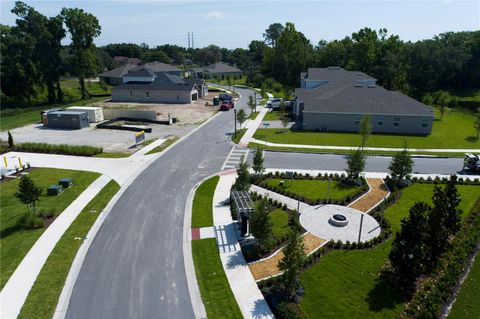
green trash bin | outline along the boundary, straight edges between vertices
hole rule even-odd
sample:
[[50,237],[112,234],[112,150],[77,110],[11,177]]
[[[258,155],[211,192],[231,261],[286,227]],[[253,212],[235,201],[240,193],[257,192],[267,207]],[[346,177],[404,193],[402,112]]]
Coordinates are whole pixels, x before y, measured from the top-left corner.
[[50,185],[47,189],[47,195],[51,196],[55,196],[63,192],[63,187],[60,185]]
[[213,104],[214,106],[218,106],[220,104],[220,100],[218,96],[215,96],[213,99]]
[[63,178],[59,180],[58,184],[61,185],[64,189],[68,188],[73,185],[73,179],[71,178]]

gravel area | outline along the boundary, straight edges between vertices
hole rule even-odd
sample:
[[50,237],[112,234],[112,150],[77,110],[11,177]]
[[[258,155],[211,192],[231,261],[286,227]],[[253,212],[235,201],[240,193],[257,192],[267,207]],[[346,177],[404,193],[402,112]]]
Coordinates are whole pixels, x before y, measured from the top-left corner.
[[[81,145],[88,145],[92,146],[103,147],[104,152],[128,152],[132,153],[136,151],[135,144],[135,132],[131,131],[127,131],[106,129],[97,129],[94,124],[87,128],[76,130],[53,129],[44,127],[40,124],[34,124],[11,130],[15,143],[33,142],[40,143],[58,144]],[[155,138],[166,138],[174,136],[182,137],[192,131],[197,125],[172,125],[148,124],[152,129],[152,133],[146,133],[146,139]],[[7,132],[1,132],[1,139],[7,139]]]
[[384,183],[382,179],[378,178],[367,178],[367,182],[370,187],[370,191],[365,195],[358,200],[349,205],[349,207],[356,209],[363,212],[368,212],[377,204],[387,197],[389,192]]

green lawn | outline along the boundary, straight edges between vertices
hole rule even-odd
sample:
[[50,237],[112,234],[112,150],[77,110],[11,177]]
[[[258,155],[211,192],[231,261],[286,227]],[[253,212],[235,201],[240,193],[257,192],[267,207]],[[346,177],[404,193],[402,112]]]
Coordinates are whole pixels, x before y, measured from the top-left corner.
[[[247,76],[243,76],[239,79],[233,79],[232,77],[232,84],[245,86],[248,78]],[[226,78],[222,80],[220,79],[216,79],[210,78],[212,79],[207,79],[207,82],[211,83],[215,83],[223,85],[228,86],[228,79],[226,79]]]
[[[315,153],[332,154],[332,153],[339,154],[349,154],[353,152],[349,150],[335,149],[328,149],[328,150],[304,148],[281,147],[267,146],[262,144],[254,143],[249,143],[247,148],[254,149],[271,150],[287,152],[311,153]],[[414,152],[415,155],[431,155],[435,156],[458,157],[464,157],[466,153],[460,152],[447,153],[445,152]],[[398,151],[367,151],[367,155],[394,155]]]
[[[452,111],[445,114],[443,120],[439,120],[434,122],[432,134],[428,136],[417,136],[387,135],[373,134],[369,140],[367,146],[374,147],[391,147],[402,148],[406,141],[409,148],[480,148],[480,139],[474,139],[475,131],[473,127],[474,120],[474,116],[470,114],[456,111]],[[353,146],[359,145],[360,141],[360,135],[356,133],[325,133],[301,131],[293,131],[291,130],[287,132],[283,129],[258,129],[253,137],[257,139],[274,143],[314,145]]]
[[213,206],[213,197],[217,184],[219,180],[219,176],[214,176],[201,184],[196,190],[193,202],[192,213],[192,223],[191,227],[195,228],[213,226],[213,214],[212,210]]
[[162,152],[163,151],[171,145],[175,143],[175,142],[179,140],[179,138],[180,137],[176,136],[175,137],[168,139],[160,145],[154,148],[145,154],[146,155]]
[[249,115],[249,119],[254,120],[255,120],[259,113],[260,112],[253,112]]
[[[305,290],[305,295],[300,304],[301,309],[307,318],[317,318],[320,312],[323,318],[397,318],[403,309],[403,301],[398,294],[378,279],[379,271],[386,260],[391,246],[391,239],[369,250],[333,251],[321,259],[319,263],[308,269],[303,275],[301,280]],[[392,225],[392,229],[395,233],[400,227],[400,220],[408,215],[409,208],[417,201],[431,202],[433,185],[421,184],[415,184],[403,190],[401,199],[385,211],[385,217]],[[473,206],[479,193],[479,186],[473,186],[459,185],[458,189],[462,199],[460,206],[466,215]]]
[[232,142],[238,144],[241,139],[247,130],[248,129],[238,129],[236,134],[234,135],[232,135]]
[[263,119],[265,121],[272,121],[281,120],[281,115],[282,117],[283,112],[279,111],[271,111],[266,113]]
[[480,303],[478,302],[480,299],[480,256],[478,253],[475,260],[469,275],[462,286],[455,302],[448,317],[450,319],[474,319],[480,317]]
[[[80,100],[81,95],[78,80],[62,80],[61,83],[62,89],[64,93],[64,103],[60,104],[40,106],[38,107],[30,107],[26,109],[22,109],[19,107],[16,111],[8,110],[1,111],[0,131],[11,130],[11,129],[35,123],[40,123],[40,111],[51,108],[64,108],[70,106],[77,106],[89,104],[107,99],[109,97],[95,97],[85,100]],[[90,83],[86,82],[86,90],[92,94],[110,94],[112,87],[108,85],[104,86],[97,82]],[[44,92],[40,92],[39,95],[36,99],[38,105],[46,102],[47,96],[46,91]]]
[[54,312],[61,292],[72,263],[78,250],[84,241],[76,240],[77,236],[84,239],[99,215],[108,203],[121,187],[113,179],[89,202],[63,235],[48,258],[36,280],[21,310],[19,318],[52,318]]
[[[327,199],[328,185],[328,181],[322,180],[286,180],[282,179],[272,178],[264,181],[270,186],[281,188],[304,197],[312,201]],[[358,186],[348,186],[338,181],[330,181],[330,191],[329,198],[333,200],[340,200],[346,198],[346,197],[355,193],[360,189]],[[284,186],[279,185],[281,181],[284,181]]]
[[221,263],[217,244],[214,238],[196,240],[192,241],[192,251],[196,275],[202,298],[208,318],[243,318],[230,287]]
[[270,218],[272,222],[272,232],[274,237],[277,241],[280,240],[290,233],[290,228],[288,224],[288,213],[285,211],[281,209],[276,209],[271,212],[270,213]]
[[[21,220],[27,211],[26,206],[20,203],[14,195],[17,190],[19,179],[1,182],[0,207],[0,228],[1,232],[0,239],[1,249],[0,272],[1,278],[0,283],[0,287],[3,288],[9,278],[23,258],[43,232],[44,228],[26,230],[21,225]],[[41,187],[43,191],[37,206],[41,210],[58,215],[80,195],[95,179],[99,177],[98,173],[57,169],[38,168],[31,171],[30,175],[37,185]],[[74,186],[66,190],[61,194],[57,196],[46,196],[46,188],[52,184],[57,184],[59,179],[64,177],[71,177],[74,181]]]

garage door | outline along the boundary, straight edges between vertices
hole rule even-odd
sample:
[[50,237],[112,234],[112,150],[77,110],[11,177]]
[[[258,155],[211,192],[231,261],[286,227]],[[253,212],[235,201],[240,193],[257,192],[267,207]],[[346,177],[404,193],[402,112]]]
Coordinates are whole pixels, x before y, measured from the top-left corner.
[[192,96],[192,100],[198,100],[198,93],[196,92],[197,93],[193,93]]

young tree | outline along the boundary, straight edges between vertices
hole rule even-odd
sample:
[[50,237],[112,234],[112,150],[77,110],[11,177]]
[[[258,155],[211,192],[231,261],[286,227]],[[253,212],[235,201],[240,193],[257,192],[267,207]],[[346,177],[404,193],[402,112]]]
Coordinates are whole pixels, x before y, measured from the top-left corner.
[[256,101],[254,101],[254,99],[252,95],[250,95],[249,98],[248,102],[248,106],[250,109],[250,115],[252,115],[256,109]]
[[247,118],[244,110],[243,109],[239,109],[241,110],[238,110],[237,115],[237,121],[239,122],[240,128],[242,128],[242,124],[246,121]]
[[442,91],[437,91],[439,92],[435,92],[433,96],[435,100],[439,107],[440,114],[440,118],[442,121],[445,112],[446,110],[447,105],[451,102],[452,98],[448,92]]
[[452,175],[446,185],[444,189],[444,202],[446,206],[446,225],[448,230],[451,235],[456,234],[460,230],[461,226],[461,220],[462,210],[459,209],[459,206],[461,199],[456,186],[457,179],[457,175]]
[[21,177],[17,192],[16,191],[15,196],[21,203],[26,205],[29,213],[32,212],[34,213],[35,211],[36,204],[42,192],[40,187],[38,187],[30,177],[29,175],[25,175]]
[[372,115],[367,114],[365,115],[364,115],[360,123],[359,132],[361,136],[361,148],[363,149],[366,145],[370,136],[372,131],[371,116]]
[[389,254],[389,258],[395,274],[399,280],[399,286],[407,290],[411,289],[417,277],[426,272],[426,264],[429,257],[428,253],[427,240],[429,231],[428,218],[428,214],[431,208],[426,203],[418,202],[410,209],[408,217],[403,219],[401,223],[401,230],[396,235],[393,241],[391,250]]
[[272,241],[272,225],[271,220],[269,214],[269,204],[267,198],[263,198],[263,199],[259,201],[254,210],[250,216],[250,230],[251,234],[255,237],[257,244],[261,251],[265,251],[269,249],[271,245]]
[[290,121],[290,114],[287,112],[283,112],[280,119],[281,121],[282,127],[283,125],[284,129],[286,129]]
[[476,138],[478,139],[480,136],[480,112],[477,112],[476,116],[475,117],[474,127],[476,131]]
[[14,147],[14,142],[13,137],[10,131],[8,131],[8,144],[10,149],[13,149]]
[[233,83],[233,82],[232,78],[229,76],[227,76],[227,81],[229,89],[230,91]]
[[406,145],[402,151],[395,154],[394,155],[390,164],[388,168],[393,179],[396,185],[400,185],[401,182],[412,173],[413,169],[413,161],[409,152]]
[[278,264],[278,266],[284,273],[282,276],[282,280],[283,286],[286,292],[290,298],[294,296],[300,285],[300,281],[299,279],[304,262],[306,256],[304,247],[303,240],[297,229],[293,229],[287,244],[283,250],[284,255]]
[[264,170],[264,158],[262,150],[258,149],[255,152],[253,159],[253,170],[254,170],[256,174],[262,174]]
[[71,64],[73,73],[79,78],[82,99],[86,99],[85,82],[85,78],[96,75],[97,69],[97,57],[95,53],[95,47],[93,40],[101,34],[101,27],[97,18],[93,15],[84,11],[83,9],[75,8],[63,8],[61,14],[70,35],[72,41],[71,50],[74,58]]
[[248,170],[248,163],[242,159],[242,160],[236,172],[237,172],[237,178],[234,185],[234,189],[238,191],[248,191],[250,188],[250,174]]
[[347,156],[347,166],[346,170],[348,177],[350,181],[354,181],[358,180],[365,167],[366,160],[366,156],[364,151],[360,148],[358,148],[358,149],[351,153]]

